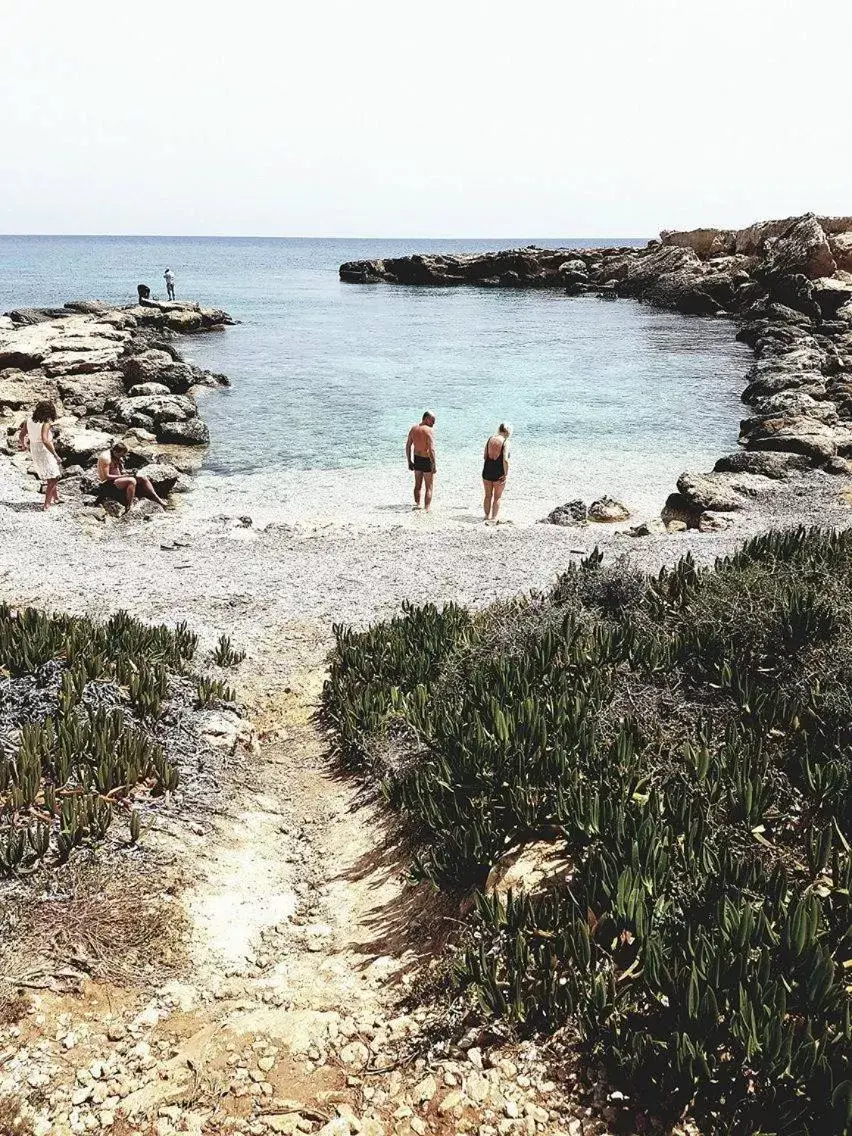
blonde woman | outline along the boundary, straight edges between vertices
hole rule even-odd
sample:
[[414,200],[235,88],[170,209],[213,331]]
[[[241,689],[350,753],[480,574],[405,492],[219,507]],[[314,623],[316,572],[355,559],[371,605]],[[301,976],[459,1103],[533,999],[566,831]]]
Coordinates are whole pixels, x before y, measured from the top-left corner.
[[48,401],[41,401],[36,405],[30,418],[21,425],[19,433],[19,445],[21,449],[29,449],[33,464],[38,475],[45,485],[44,511],[55,503],[59,503],[58,484],[62,471],[53,441],[52,424],[56,421],[57,413],[54,404]]
[[508,442],[513,428],[505,423],[501,423],[496,433],[487,440],[484,451],[484,462],[482,474],[484,493],[484,511],[486,524],[498,522],[501,501],[509,471],[509,460],[510,456]]

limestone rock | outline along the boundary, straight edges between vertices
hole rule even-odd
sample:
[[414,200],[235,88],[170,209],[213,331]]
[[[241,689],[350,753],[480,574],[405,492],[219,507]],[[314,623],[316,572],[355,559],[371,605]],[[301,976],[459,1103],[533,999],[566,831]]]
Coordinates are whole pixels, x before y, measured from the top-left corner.
[[709,473],[705,474],[686,471],[678,478],[677,485],[678,491],[691,505],[702,511],[707,510],[731,511],[741,509],[746,502],[737,490],[737,484],[730,474],[722,473]]
[[734,521],[729,517],[717,514],[710,511],[705,511],[700,516],[698,522],[698,530],[702,533],[709,533],[723,531],[731,527]]
[[158,462],[145,465],[134,471],[137,476],[149,478],[159,496],[166,496],[173,492],[182,478],[180,473],[175,467],[165,462]]
[[169,395],[172,391],[166,385],[156,382],[144,382],[131,387],[127,395],[134,398],[158,395]]
[[40,371],[22,371],[18,369],[7,369],[0,373],[0,410],[28,410],[41,400],[56,401],[58,397],[58,389],[55,382],[49,379]]
[[852,230],[829,237],[829,244],[838,269],[847,272],[852,272]]
[[74,408],[83,413],[90,414],[101,414],[109,401],[121,395],[122,389],[122,381],[120,373],[114,370],[60,376],[56,381],[59,394],[66,407]]
[[624,504],[609,496],[605,495],[590,504],[588,511],[588,519],[600,523],[612,523],[627,520],[630,516],[630,512]]
[[86,466],[102,451],[112,445],[113,437],[107,433],[97,430],[92,430],[77,426],[68,429],[64,428],[57,431],[56,440],[57,450],[64,459]]
[[132,425],[140,415],[149,419],[158,426],[163,423],[180,422],[197,416],[197,408],[193,399],[182,395],[167,394],[133,397],[128,396],[116,400],[109,409],[114,413],[119,421]]
[[661,519],[652,518],[633,527],[629,530],[632,537],[644,537],[654,535],[661,535],[666,531],[665,525]]
[[735,233],[730,230],[724,230],[713,228],[705,228],[686,231],[663,231],[660,235],[661,244],[672,245],[683,248],[689,248],[693,251],[703,260],[713,257],[725,256],[734,251],[735,241]]
[[587,518],[587,510],[584,502],[579,499],[575,499],[553,509],[544,520],[548,523],[563,527],[585,523]]
[[573,866],[565,851],[564,842],[539,840],[506,854],[492,867],[486,880],[485,891],[487,895],[505,895],[510,889],[514,892],[534,892],[539,891],[556,882],[565,880],[570,877]]
[[765,272],[767,276],[782,276],[799,273],[811,279],[833,276],[837,269],[826,235],[813,213],[807,214],[797,220],[779,236],[770,238],[764,245],[766,256]]
[[818,463],[823,462],[837,453],[837,443],[834,430],[830,427],[805,416],[797,415],[765,419],[757,425],[748,438],[747,446],[748,450],[760,450],[783,451],[805,455]]
[[210,440],[208,426],[200,419],[196,417],[185,421],[178,421],[162,422],[158,427],[158,437],[162,442],[181,445],[200,446],[208,446]]
[[779,480],[789,477],[792,472],[810,468],[811,462],[806,455],[790,453],[763,451],[741,450],[718,459],[713,469],[717,472],[744,473]]

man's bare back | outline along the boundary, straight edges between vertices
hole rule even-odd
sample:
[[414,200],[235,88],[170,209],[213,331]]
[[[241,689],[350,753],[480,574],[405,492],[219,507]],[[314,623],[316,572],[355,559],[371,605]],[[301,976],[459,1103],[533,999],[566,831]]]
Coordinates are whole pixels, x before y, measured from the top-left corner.
[[424,505],[427,512],[431,505],[434,475],[437,469],[433,429],[436,416],[428,410],[423,416],[421,422],[411,427],[406,440],[405,452],[409,469],[415,473],[414,497],[415,507],[420,508],[421,492],[425,489]]

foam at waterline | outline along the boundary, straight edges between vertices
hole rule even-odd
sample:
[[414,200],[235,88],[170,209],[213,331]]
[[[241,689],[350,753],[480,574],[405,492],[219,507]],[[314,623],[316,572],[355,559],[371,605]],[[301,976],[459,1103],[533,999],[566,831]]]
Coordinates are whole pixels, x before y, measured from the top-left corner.
[[[303,527],[351,525],[366,528],[421,525],[425,521],[412,508],[412,476],[401,462],[369,468],[315,469],[270,469],[224,475],[203,471],[188,505],[198,516],[251,515],[256,524],[282,523]],[[501,512],[502,519],[521,525],[535,524],[556,505],[580,497],[588,503],[606,493],[624,502],[634,518],[643,519],[657,514],[683,468],[708,468],[708,459],[697,462],[680,453],[611,454],[553,451],[515,452]],[[462,527],[482,523],[481,459],[440,456],[431,524]]]

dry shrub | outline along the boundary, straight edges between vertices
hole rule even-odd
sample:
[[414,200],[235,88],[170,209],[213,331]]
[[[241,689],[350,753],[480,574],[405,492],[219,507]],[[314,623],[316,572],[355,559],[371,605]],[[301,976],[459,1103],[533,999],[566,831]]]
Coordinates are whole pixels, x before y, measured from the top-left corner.
[[164,892],[163,880],[156,876],[155,869],[137,861],[108,864],[77,861],[60,868],[53,876],[47,893],[23,887],[14,898],[15,913],[0,932],[0,969],[12,985],[28,976],[49,975],[58,969],[70,967],[92,977],[125,983],[154,978],[177,965],[182,955],[181,940],[185,917],[179,904]]
[[0,986],[0,1026],[10,1026],[18,1024],[28,1013],[30,1006],[30,999],[21,993],[16,991],[4,982]]

